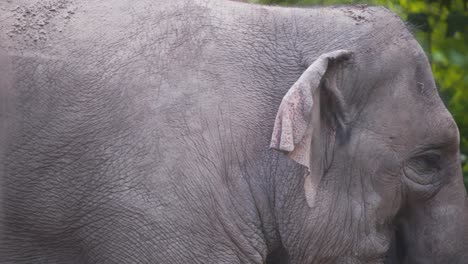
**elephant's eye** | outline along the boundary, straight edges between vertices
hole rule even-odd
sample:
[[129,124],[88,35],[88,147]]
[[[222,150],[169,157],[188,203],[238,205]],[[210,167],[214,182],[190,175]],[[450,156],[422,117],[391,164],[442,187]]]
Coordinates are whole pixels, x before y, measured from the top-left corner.
[[431,154],[422,155],[414,158],[410,161],[411,165],[416,169],[421,172],[427,171],[429,172],[433,170],[440,170],[440,155],[431,153]]
[[422,154],[410,159],[407,163],[406,169],[405,170],[405,174],[413,181],[420,184],[424,185],[433,184],[437,182],[439,177],[439,173],[438,173],[441,169],[441,158],[440,154],[436,153],[428,153],[426,154]]

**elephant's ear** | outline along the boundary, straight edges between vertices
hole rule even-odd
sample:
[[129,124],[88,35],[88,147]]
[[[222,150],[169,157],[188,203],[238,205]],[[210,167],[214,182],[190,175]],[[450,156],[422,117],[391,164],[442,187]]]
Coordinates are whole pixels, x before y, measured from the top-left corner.
[[335,87],[334,82],[330,85],[322,85],[325,81],[323,77],[330,69],[333,64],[338,63],[351,57],[352,53],[345,50],[339,50],[323,54],[314,61],[305,71],[288,91],[283,98],[278,110],[274,126],[270,147],[286,153],[292,159],[298,163],[306,167],[310,174],[311,162],[311,147],[314,129],[320,129],[320,90],[320,86],[327,90],[326,94],[331,95],[336,106],[341,108],[342,100],[339,90]]

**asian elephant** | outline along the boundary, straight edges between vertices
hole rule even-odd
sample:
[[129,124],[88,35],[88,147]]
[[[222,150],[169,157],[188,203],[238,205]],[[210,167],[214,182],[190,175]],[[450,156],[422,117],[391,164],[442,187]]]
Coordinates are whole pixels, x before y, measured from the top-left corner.
[[330,263],[334,264],[381,263],[468,263],[468,207],[459,158],[459,133],[454,120],[439,97],[427,58],[404,23],[394,14],[383,8],[366,6],[313,8],[271,7],[219,0],[23,0],[11,1],[0,2],[1,87],[0,166],[0,264],[45,263],[69,264],[108,263]]

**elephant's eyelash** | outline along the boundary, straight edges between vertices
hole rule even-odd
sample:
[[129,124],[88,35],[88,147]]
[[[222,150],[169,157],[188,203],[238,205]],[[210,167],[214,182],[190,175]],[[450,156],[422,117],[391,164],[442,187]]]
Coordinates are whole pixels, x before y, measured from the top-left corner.
[[432,145],[427,145],[423,147],[419,148],[415,151],[413,153],[411,156],[414,158],[422,157],[427,156],[441,156],[441,153],[445,146],[445,144],[430,144]]

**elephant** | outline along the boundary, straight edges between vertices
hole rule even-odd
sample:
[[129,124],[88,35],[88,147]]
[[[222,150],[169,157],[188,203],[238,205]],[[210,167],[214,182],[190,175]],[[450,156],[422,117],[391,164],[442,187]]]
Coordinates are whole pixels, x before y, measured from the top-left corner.
[[459,157],[459,131],[453,118],[440,99],[427,56],[399,16],[384,8],[363,5],[306,8],[267,6],[224,0],[49,0],[19,0],[0,2],[0,96],[1,100],[0,153],[0,263],[57,263],[61,264],[114,263],[309,263],[327,264],[388,263],[468,263],[468,206]]

